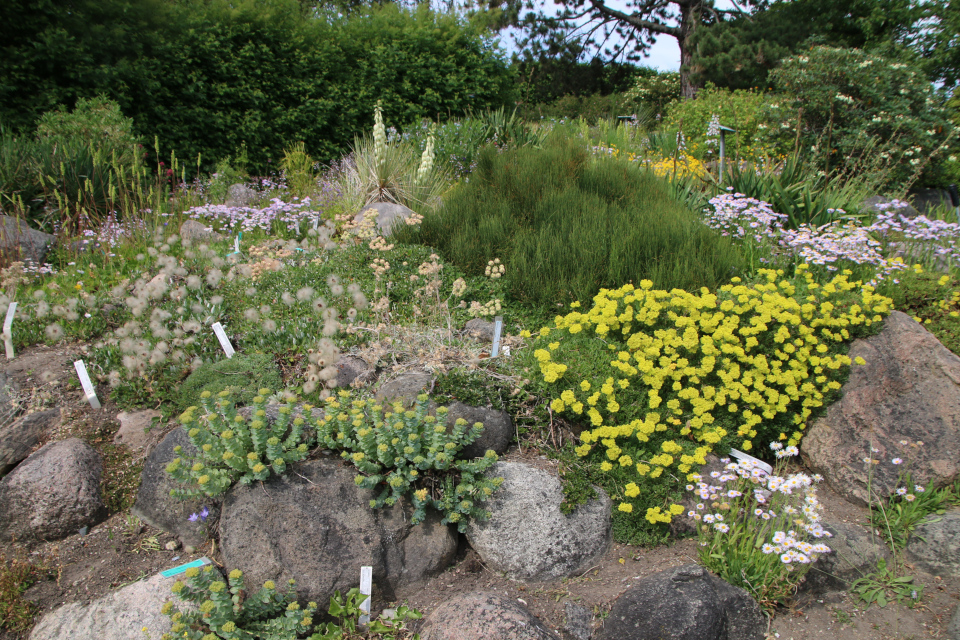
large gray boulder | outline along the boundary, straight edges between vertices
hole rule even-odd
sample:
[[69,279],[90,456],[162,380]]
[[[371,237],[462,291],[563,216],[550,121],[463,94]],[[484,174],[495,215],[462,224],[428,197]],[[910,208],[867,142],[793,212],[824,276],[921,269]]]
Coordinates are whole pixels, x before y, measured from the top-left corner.
[[359,357],[351,355],[342,355],[339,359],[336,365],[337,369],[337,387],[344,388],[353,386],[358,387],[366,386],[375,380],[377,376],[376,368],[371,366],[366,361]]
[[29,261],[36,266],[41,265],[49,249],[56,240],[55,236],[30,228],[26,220],[15,217],[0,215],[0,252],[14,260]]
[[186,242],[192,243],[197,242],[215,241],[223,239],[225,236],[213,231],[202,223],[196,220],[188,219],[181,224],[179,231],[181,238]]
[[949,640],[960,640],[960,605],[954,611],[950,621],[945,629],[945,637]]
[[238,183],[232,185],[228,188],[226,200],[224,204],[228,207],[250,207],[257,203],[259,195],[256,191],[247,185]]
[[486,592],[473,592],[455,597],[443,603],[427,616],[419,632],[421,640],[559,640],[559,636],[550,630],[517,601],[494,593]]
[[916,526],[906,544],[906,553],[913,563],[929,573],[934,575],[954,577],[960,577],[960,512],[954,510],[943,515],[930,517]]
[[745,590],[732,586],[699,566],[690,564],[664,571],[644,578],[617,598],[597,637],[601,640],[762,640],[766,628],[766,621],[758,604]]
[[[129,640],[135,638],[152,638],[157,640],[170,631],[171,623],[169,618],[161,613],[161,608],[167,600],[176,599],[170,590],[174,580],[156,574],[151,577],[131,584],[87,604],[76,602],[61,606],[44,615],[29,634],[29,640]],[[150,635],[143,634],[144,627]]]
[[495,323],[481,318],[475,318],[466,322],[463,333],[467,336],[481,342],[493,342],[495,331]]
[[[807,432],[802,442],[801,453],[811,471],[821,473],[834,491],[849,501],[862,505],[868,504],[868,483],[872,481],[872,491],[879,496],[891,495],[905,466],[891,463],[898,458],[908,462],[913,481],[924,486],[932,479],[936,487],[952,483],[960,471],[960,358],[942,346],[932,334],[907,315],[895,311],[886,319],[882,332],[869,338],[854,341],[849,352],[850,358],[862,357],[867,363],[862,366],[854,365],[840,397]],[[864,458],[874,458],[880,462],[870,466]]]
[[[209,498],[202,500],[181,500],[170,496],[170,490],[182,486],[165,471],[166,466],[176,457],[175,447],[180,446],[187,455],[195,455],[196,451],[183,428],[179,427],[167,434],[147,457],[141,476],[141,483],[131,513],[153,527],[166,531],[178,537],[185,546],[199,546],[207,542],[207,532],[211,530],[218,516],[220,500]],[[206,523],[189,521],[190,516],[195,513],[199,514],[205,506],[209,513]]]
[[498,454],[504,453],[513,441],[515,430],[511,416],[507,411],[490,408],[470,406],[454,400],[448,407],[447,425],[451,428],[457,420],[462,418],[470,425],[479,422],[484,425],[480,435],[474,442],[467,445],[459,452],[458,457],[464,459],[471,459],[484,456],[487,450],[492,450]]
[[222,557],[227,566],[242,570],[250,587],[271,579],[279,584],[296,578],[298,595],[304,601],[327,602],[337,589],[343,593],[358,583],[361,566],[372,566],[375,596],[391,601],[398,587],[417,584],[443,571],[454,559],[457,547],[456,529],[440,523],[440,515],[429,511],[427,520],[419,525],[410,524],[411,511],[406,504],[375,510],[368,505],[374,493],[358,487],[355,482],[356,471],[334,460],[323,459],[297,464],[281,476],[273,476],[262,484],[234,486],[225,496],[220,523]]
[[504,482],[485,505],[492,515],[487,521],[471,521],[466,533],[468,540],[489,568],[507,573],[511,578],[533,581],[544,581],[576,575],[589,568],[611,545],[611,502],[603,490],[598,490],[596,498],[582,505],[571,515],[562,514],[560,508],[563,498],[560,479],[551,473],[523,463],[499,462],[488,471],[488,475],[503,477]]
[[388,236],[400,225],[404,224],[408,217],[414,213],[411,209],[399,204],[384,202],[379,202],[366,205],[354,217],[355,222],[359,224],[363,221],[367,211],[372,209],[377,212],[376,221],[377,231],[384,236]]
[[126,446],[131,452],[138,453],[148,450],[155,441],[155,436],[151,433],[154,418],[158,418],[162,415],[156,410],[148,409],[131,412],[121,412],[116,416],[121,426],[114,437],[114,444]]
[[35,447],[52,427],[54,423],[59,417],[60,413],[58,409],[53,409],[28,414],[21,417],[10,424],[0,427],[0,477],[4,476],[29,455],[30,451]]
[[401,374],[394,378],[388,380],[376,391],[375,398],[386,405],[390,405],[396,402],[402,403],[404,407],[410,408],[416,404],[418,395],[429,392],[432,388],[435,380],[433,375],[426,372],[410,371]]
[[0,540],[30,543],[63,538],[76,533],[84,526],[92,526],[102,521],[107,514],[100,490],[102,466],[99,454],[83,440],[72,438],[46,445],[31,455],[0,481]]

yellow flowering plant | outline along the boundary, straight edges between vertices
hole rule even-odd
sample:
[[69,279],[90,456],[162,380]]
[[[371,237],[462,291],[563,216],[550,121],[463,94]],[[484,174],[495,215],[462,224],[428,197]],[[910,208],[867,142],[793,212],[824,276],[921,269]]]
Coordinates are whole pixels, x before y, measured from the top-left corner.
[[[249,420],[238,413],[228,391],[220,391],[215,400],[208,390],[200,394],[204,415],[196,416],[197,407],[191,406],[179,417],[195,450],[195,454],[189,457],[179,445],[175,449],[176,456],[166,467],[166,472],[184,486],[170,492],[174,497],[185,499],[219,495],[227,491],[234,482],[247,483],[266,480],[271,473],[282,474],[290,463],[305,459],[313,440],[304,431],[305,420],[301,417],[293,417],[294,405],[292,401],[279,407],[277,419],[267,420],[265,406],[270,389],[260,389],[259,394],[253,398],[253,414]],[[303,404],[304,411],[309,412],[312,406]]]
[[171,632],[163,635],[162,640],[185,638],[189,640],[238,640],[248,638],[281,638],[302,637],[313,629],[317,603],[311,602],[303,609],[295,599],[294,581],[290,580],[289,589],[284,593],[278,592],[274,581],[267,581],[257,592],[246,592],[242,571],[232,570],[225,581],[219,571],[208,565],[202,568],[192,567],[186,570],[185,579],[174,582],[172,589],[179,599],[192,605],[181,610],[171,601],[167,601],[160,611],[171,618]]
[[489,449],[483,457],[472,460],[458,459],[459,451],[479,437],[484,426],[480,423],[469,424],[462,418],[455,421],[450,430],[446,425],[448,408],[438,407],[434,416],[428,414],[429,396],[421,393],[413,410],[405,410],[398,402],[387,410],[381,405],[361,399],[354,399],[350,391],[342,390],[326,400],[325,415],[315,423],[319,442],[333,450],[339,450],[342,458],[352,463],[360,472],[355,479],[358,486],[377,492],[370,502],[371,509],[392,505],[408,494],[413,508],[411,523],[418,524],[426,518],[426,508],[431,507],[443,514],[443,524],[454,523],[463,533],[470,518],[486,519],[490,515],[482,505],[503,482],[503,478],[489,476],[486,472],[499,458]]
[[619,501],[614,522],[625,519],[642,528],[668,523],[684,509],[671,499],[713,451],[765,449],[770,442],[798,445],[808,421],[831,400],[852,362],[845,352],[849,340],[874,332],[891,307],[891,301],[842,273],[821,286],[802,264],[795,279],[787,279],[782,271],[760,270],[760,281],[748,285],[737,278],[714,293],[704,288],[698,293],[656,290],[650,281],[597,293],[589,310],[573,309],[540,331],[532,355],[551,396],[550,411],[586,426],[575,454],[598,469],[600,481]]

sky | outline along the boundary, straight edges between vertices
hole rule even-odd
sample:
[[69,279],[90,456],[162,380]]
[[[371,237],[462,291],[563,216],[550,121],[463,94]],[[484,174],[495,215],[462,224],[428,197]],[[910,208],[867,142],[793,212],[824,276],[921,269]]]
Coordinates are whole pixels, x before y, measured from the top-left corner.
[[[665,35],[659,35],[650,50],[647,57],[640,60],[638,64],[662,71],[678,71],[680,66],[680,54],[679,47],[675,38]],[[607,0],[608,6],[628,12],[628,0]],[[730,9],[734,7],[732,0],[716,0],[715,6],[720,9]],[[508,52],[514,50],[511,42],[504,38],[503,43]],[[557,8],[555,4],[549,0],[546,0],[547,11],[551,11],[550,7]]]

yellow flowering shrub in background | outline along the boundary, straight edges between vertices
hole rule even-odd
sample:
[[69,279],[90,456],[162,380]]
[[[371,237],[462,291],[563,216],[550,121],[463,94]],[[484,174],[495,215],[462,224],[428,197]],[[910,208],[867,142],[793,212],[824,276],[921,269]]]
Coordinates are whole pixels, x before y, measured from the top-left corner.
[[692,155],[685,153],[675,159],[671,157],[650,162],[649,166],[658,177],[672,179],[674,176],[681,177],[693,176],[701,178],[705,177],[708,172],[705,164]]
[[850,340],[875,332],[891,307],[891,300],[858,282],[848,281],[849,271],[820,286],[802,264],[795,279],[785,278],[782,271],[760,270],[760,282],[745,285],[738,277],[715,293],[654,290],[650,281],[599,292],[591,308],[581,311],[576,303],[566,316],[557,316],[553,326],[542,328],[534,357],[552,398],[551,411],[588,426],[575,453],[614,477],[620,515],[645,518],[650,525],[669,522],[683,507],[665,498],[663,487],[651,492],[651,484],[666,484],[671,490],[681,488],[713,449],[765,450],[773,440],[798,445],[809,419],[837,392],[852,360],[844,353]]
[[605,155],[617,158],[624,158],[629,161],[643,164],[654,171],[655,175],[660,178],[667,178],[692,176],[703,178],[707,176],[708,170],[705,164],[693,155],[685,152],[679,154],[677,158],[669,157],[651,158],[644,154],[620,149],[614,145],[601,144],[592,148],[596,155]]

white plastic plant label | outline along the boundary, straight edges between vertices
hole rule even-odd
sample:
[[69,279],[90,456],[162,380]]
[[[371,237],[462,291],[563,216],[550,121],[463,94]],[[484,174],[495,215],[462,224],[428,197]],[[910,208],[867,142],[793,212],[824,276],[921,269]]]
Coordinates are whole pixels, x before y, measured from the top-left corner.
[[234,244],[234,253],[240,253],[240,237],[239,235],[235,237]]
[[362,566],[360,577],[360,593],[368,597],[359,605],[362,613],[359,618],[359,625],[365,625],[370,623],[370,615],[372,595],[372,566]]
[[503,325],[503,320],[502,316],[498,316],[495,318],[494,329],[493,344],[491,352],[491,358],[499,356],[501,338]]
[[211,325],[216,335],[227,358],[232,358],[235,352],[235,351],[223,327],[219,321]]
[[750,455],[735,449],[731,449],[730,454],[733,457],[742,462],[748,461],[752,463],[757,467],[763,470],[768,474],[773,474],[773,467],[766,463]]
[[83,360],[77,360],[74,364],[84,392],[88,401],[92,408],[96,409],[100,409],[101,405],[97,397],[95,388],[90,378]]
[[6,358],[9,360],[14,358],[14,350],[12,340],[12,325],[15,315],[18,302],[11,302],[8,307],[3,327],[3,335],[6,352]]

